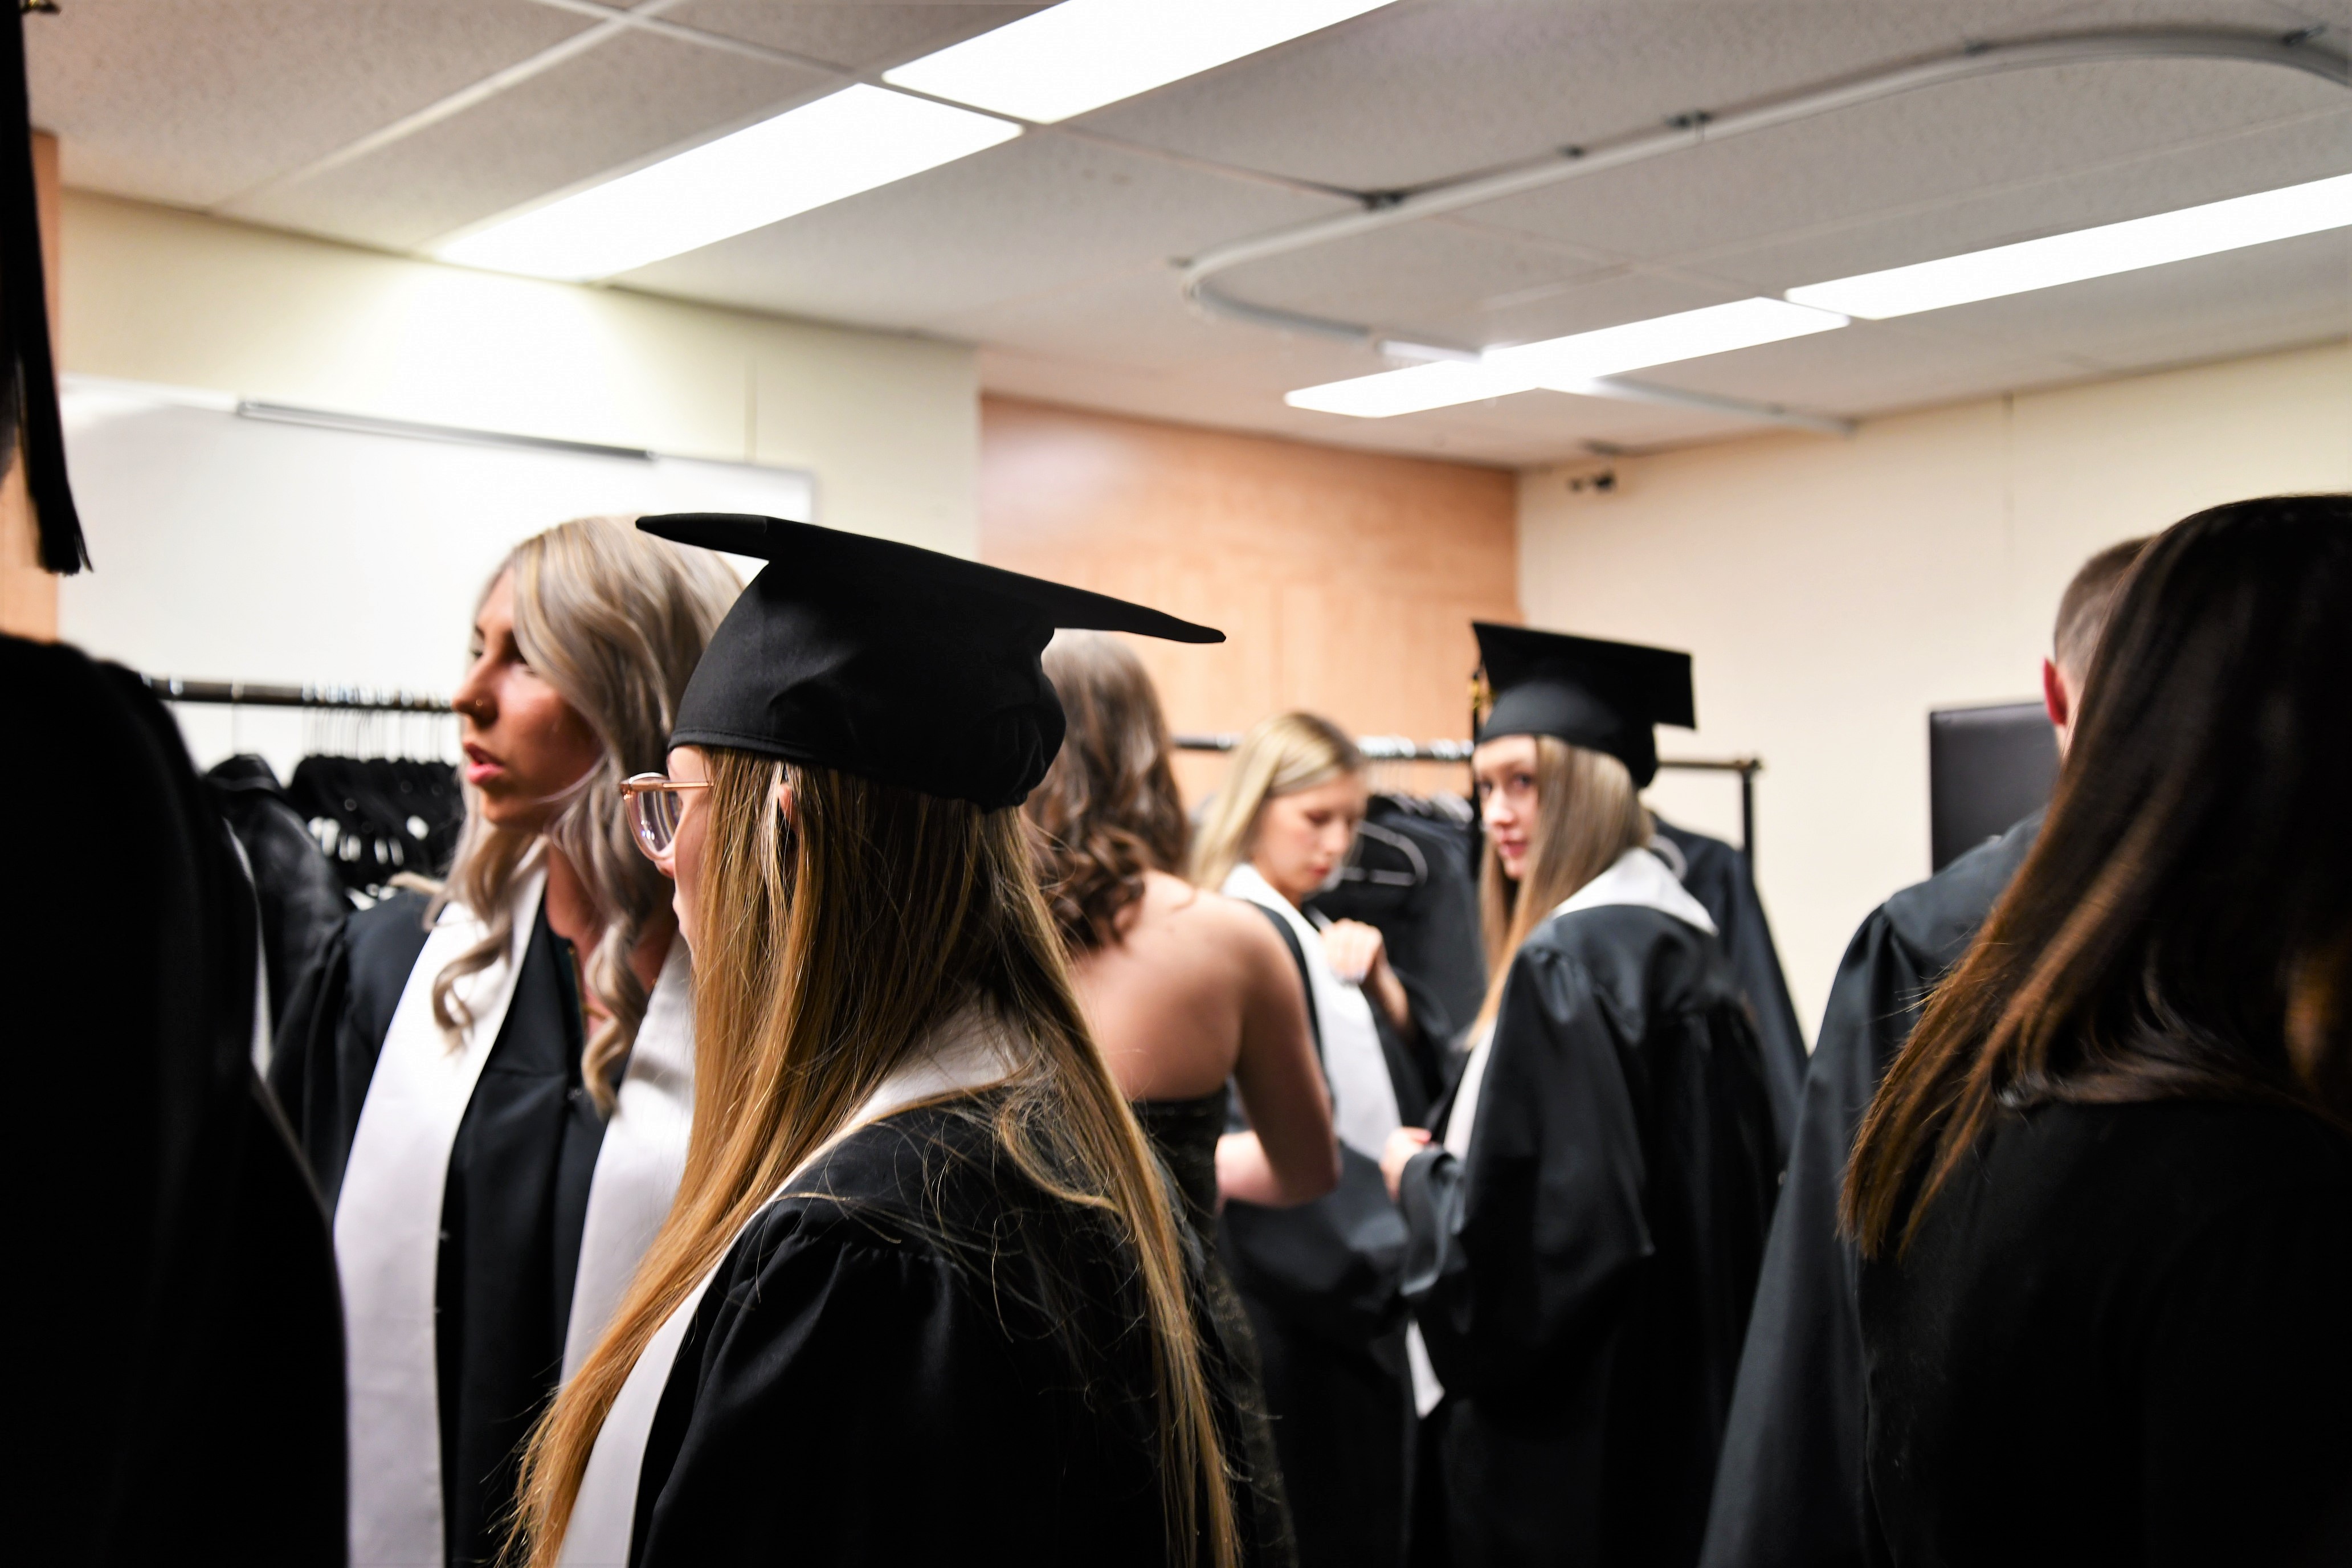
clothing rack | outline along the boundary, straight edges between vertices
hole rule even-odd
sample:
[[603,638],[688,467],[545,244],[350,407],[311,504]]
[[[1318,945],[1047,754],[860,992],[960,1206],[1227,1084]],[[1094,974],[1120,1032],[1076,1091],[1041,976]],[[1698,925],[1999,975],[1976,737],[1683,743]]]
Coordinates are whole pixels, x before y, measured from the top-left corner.
[[144,675],[139,677],[150,691],[164,700],[194,703],[369,711],[450,713],[448,699],[394,689],[307,683],[292,685],[190,679]]
[[[1474,742],[1452,740],[1417,741],[1400,736],[1371,735],[1356,737],[1357,749],[1370,761],[1467,763],[1475,748]],[[1752,868],[1756,855],[1756,838],[1753,779],[1765,766],[1757,757],[1736,757],[1727,759],[1660,758],[1658,767],[1664,770],[1736,773],[1739,778],[1742,848]],[[1237,748],[1242,737],[1236,732],[1195,732],[1172,735],[1171,743],[1182,750],[1228,752]]]

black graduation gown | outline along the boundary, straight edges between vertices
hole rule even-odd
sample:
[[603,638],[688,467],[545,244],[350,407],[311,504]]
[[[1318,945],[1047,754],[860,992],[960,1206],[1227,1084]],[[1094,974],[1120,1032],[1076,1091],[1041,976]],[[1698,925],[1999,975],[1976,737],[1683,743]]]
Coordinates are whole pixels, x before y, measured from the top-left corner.
[[339,877],[292,806],[266,759],[244,753],[222,761],[205,773],[205,788],[241,846],[257,899],[271,1020],[283,1017],[294,990],[352,910]]
[[1412,1238],[1404,1289],[1447,1396],[1423,1426],[1425,1496],[1436,1506],[1417,1517],[1415,1552],[1464,1568],[1515,1563],[1689,1564],[1696,1555],[1723,1420],[1774,1193],[1775,1166],[1769,1107],[1755,1035],[1728,967],[1712,937],[1654,908],[1619,905],[1572,910],[1541,925],[1513,959],[1485,1071],[1475,1133],[1465,1159],[1433,1147],[1408,1164],[1401,1195]]
[[2051,1105],[2001,1116],[1931,1204],[1906,1256],[1863,1264],[1859,1290],[1869,1379],[1868,1468],[1878,1511],[1896,1568],[1950,1563],[2151,1568],[2344,1563],[2352,1538],[2314,1541],[2315,1531],[2342,1527],[2352,1491],[2352,1136],[2291,1108],[2174,1100],[2134,1105]]
[[0,951],[16,1118],[5,1144],[19,1202],[9,1237],[18,1331],[8,1375],[10,1561],[55,1568],[216,1562],[310,1568],[343,1562],[345,1459],[341,1315],[327,1220],[283,1126],[252,1071],[257,940],[252,893],[167,711],[130,674],[65,647],[0,637],[0,725],[42,748],[0,774],[11,833],[5,865],[18,920]]
[[[533,928],[509,1008],[455,1137],[445,1187],[435,1289],[445,1538],[450,1564],[486,1564],[496,1559],[513,1503],[518,1450],[559,1378],[590,1188],[605,1125],[581,1081],[583,1024],[570,945],[551,932],[541,911]],[[372,1075],[401,995],[425,941],[423,897],[405,893],[352,917],[295,995],[280,1030],[269,1078],[331,1201],[339,1189]]]
[[[1391,1568],[1402,1561],[1406,1543],[1415,1415],[1404,1339],[1407,1313],[1400,1290],[1407,1233],[1373,1159],[1342,1143],[1340,1185],[1325,1198],[1280,1209],[1229,1201],[1217,1227],[1219,1249],[1247,1311],[1301,1568]],[[1402,1125],[1425,1125],[1431,1100],[1422,1065],[1375,1003],[1372,1016]],[[1268,910],[1299,972],[1320,1057],[1321,1032],[1302,946],[1294,927]]]
[[1868,1512],[1863,1458],[1864,1387],[1860,1328],[1854,1300],[1855,1253],[1837,1234],[1837,1209],[1852,1142],[1888,1064],[1908,1037],[1934,984],[1963,953],[2029,852],[2041,826],[2038,814],[1887,900],[1864,922],[1848,948],[1828,1003],[1804,1092],[1784,1186],[1772,1226],[1721,1457],[1702,1562],[1708,1568],[1858,1568],[1884,1561]]
[[[1002,1562],[1034,1566],[1167,1563],[1150,1364],[1130,1258],[1096,1212],[1046,1195],[1002,1152],[986,1120],[993,1107],[985,1094],[955,1105],[919,1108],[856,1131],[793,1183],[793,1194],[770,1204],[732,1247],[703,1297],[665,1384],[640,1465],[630,1568],[700,1568],[771,1563],[899,1564]],[[1229,1465],[1243,1466],[1224,1348],[1213,1334],[1204,1351]],[[1232,1487],[1245,1554],[1259,1533],[1249,1484]]]
[[1721,840],[1676,826],[1653,815],[1655,833],[1672,846],[1683,863],[1675,868],[1682,884],[1708,912],[1740,991],[1748,1000],[1762,1052],[1781,1161],[1786,1163],[1810,1058],[1769,926],[1758,895],[1746,854]]

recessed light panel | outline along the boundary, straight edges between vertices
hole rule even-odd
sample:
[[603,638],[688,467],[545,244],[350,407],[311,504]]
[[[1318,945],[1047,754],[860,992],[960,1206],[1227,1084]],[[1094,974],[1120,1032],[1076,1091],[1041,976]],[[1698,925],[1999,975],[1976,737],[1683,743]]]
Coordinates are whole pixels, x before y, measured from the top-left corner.
[[572,280],[610,277],[771,224],[964,157],[1020,135],[1021,128],[1008,121],[859,84],[647,167],[522,214],[437,247],[439,258],[462,265]]
[[1295,406],[1364,417],[1384,417],[1501,396],[1541,387],[1589,395],[1595,378],[1827,331],[1847,324],[1844,315],[1779,300],[1756,298],[1490,352],[1475,362],[1442,362],[1318,385],[1287,394],[1285,402]]
[[1378,8],[1391,0],[1065,0],[1045,10],[884,73],[889,84],[1041,123],[1052,123],[1188,77]]
[[1885,319],[2098,278],[2352,225],[2352,174],[2177,211],[1790,289],[1786,299],[1865,319]]

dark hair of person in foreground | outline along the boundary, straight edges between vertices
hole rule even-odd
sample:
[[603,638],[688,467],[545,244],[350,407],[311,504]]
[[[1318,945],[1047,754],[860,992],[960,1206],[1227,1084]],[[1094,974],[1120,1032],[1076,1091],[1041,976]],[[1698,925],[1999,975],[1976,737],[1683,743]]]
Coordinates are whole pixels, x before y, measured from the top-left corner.
[[2158,538],[2133,569],[2089,671],[2069,760],[2038,843],[1893,1067],[1864,1122],[1847,1177],[1843,1217],[1864,1255],[1858,1292],[1868,1381],[1867,1465],[1872,1504],[1895,1568],[1916,1563],[2311,1564],[2352,1561],[2352,497],[2250,500],[2196,514]]
[[2140,559],[2085,680],[2085,711],[2039,843],[1965,959],[1937,992],[1864,1122],[1846,1190],[1843,1218],[1868,1257],[1897,1245],[1999,1111],[2050,1101],[2113,1102],[2196,1097],[2298,1105],[2352,1128],[2352,497],[2325,496],[2243,501],[2198,513],[2159,536]]

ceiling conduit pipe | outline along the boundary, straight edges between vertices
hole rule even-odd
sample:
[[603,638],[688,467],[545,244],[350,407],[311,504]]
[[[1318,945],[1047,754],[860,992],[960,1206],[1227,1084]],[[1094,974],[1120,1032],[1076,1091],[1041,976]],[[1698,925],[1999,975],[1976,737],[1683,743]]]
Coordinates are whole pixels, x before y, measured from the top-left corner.
[[[1565,147],[1521,164],[1396,191],[1360,195],[1361,210],[1310,221],[1215,247],[1179,264],[1184,296],[1205,312],[1250,324],[1361,344],[1398,358],[1475,360],[1483,350],[1243,300],[1214,288],[1211,279],[1232,268],[1308,249],[1542,188],[1734,136],[1788,124],[1924,88],[2019,70],[2099,62],[2186,59],[2264,64],[2301,71],[2341,86],[2352,86],[2352,59],[2318,43],[2319,27],[2286,34],[2220,27],[2139,27],[2102,29],[1964,45],[1956,50],[1905,60],[1722,110],[1696,110],[1673,116],[1664,127],[1598,144]],[[1591,393],[1748,416],[1807,428],[1851,431],[1852,421],[1612,378],[1589,384]]]

